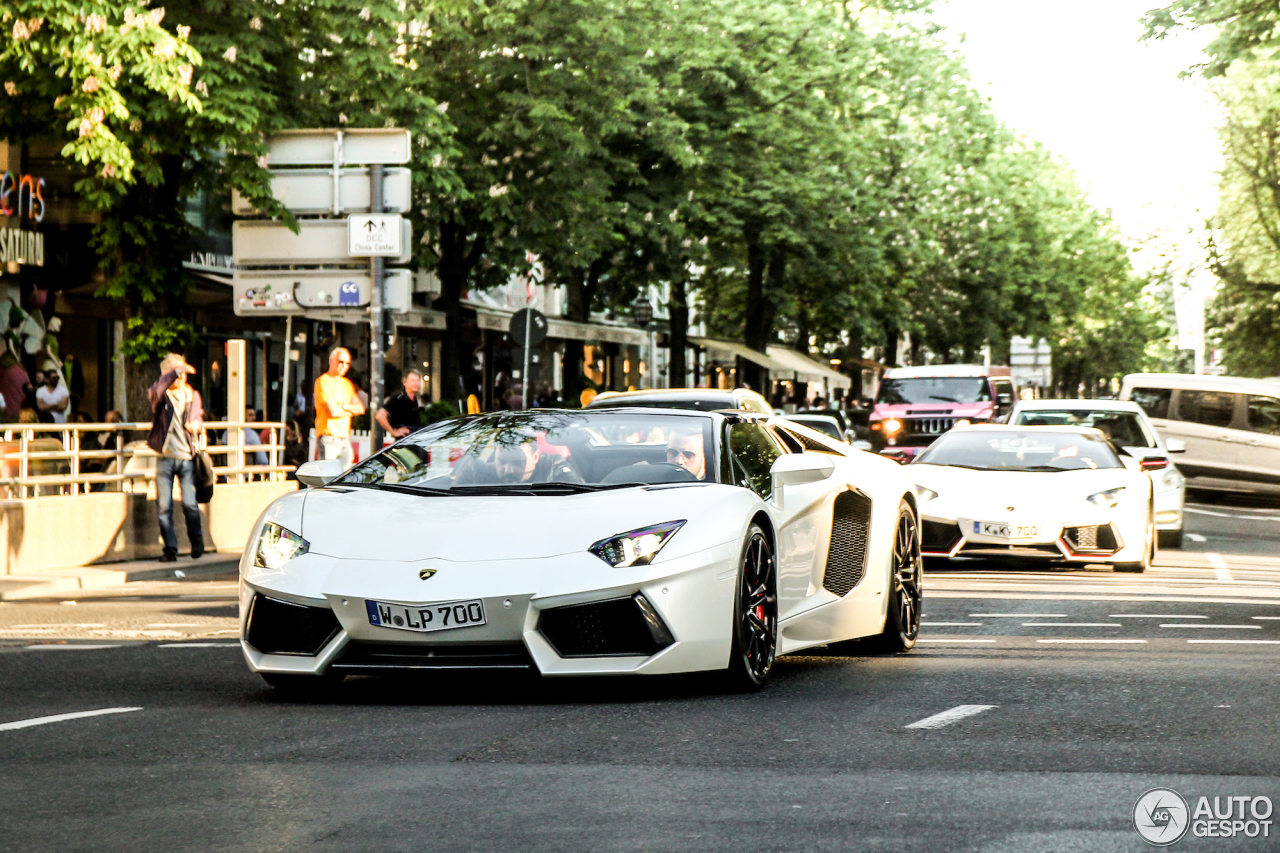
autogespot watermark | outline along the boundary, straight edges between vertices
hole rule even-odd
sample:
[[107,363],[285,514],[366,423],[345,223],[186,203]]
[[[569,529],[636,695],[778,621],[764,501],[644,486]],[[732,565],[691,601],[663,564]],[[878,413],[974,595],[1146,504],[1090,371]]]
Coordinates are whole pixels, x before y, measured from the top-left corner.
[[1271,838],[1273,803],[1268,796],[1199,796],[1193,809],[1181,794],[1171,788],[1154,788],[1144,793],[1135,804],[1133,814],[1134,827],[1144,840],[1155,846],[1169,846],[1181,840],[1189,831],[1195,838]]

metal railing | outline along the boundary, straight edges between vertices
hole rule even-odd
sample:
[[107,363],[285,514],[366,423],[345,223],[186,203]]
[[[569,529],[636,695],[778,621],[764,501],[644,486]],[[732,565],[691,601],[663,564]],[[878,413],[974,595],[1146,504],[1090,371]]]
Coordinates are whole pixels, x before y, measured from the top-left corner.
[[[74,495],[96,490],[129,491],[151,491],[154,485],[156,453],[144,443],[152,424],[138,423],[0,424],[0,496],[20,499],[51,495]],[[281,464],[284,447],[282,422],[205,422],[195,436],[195,444],[210,453],[219,482],[235,483],[255,479],[282,480],[295,466]],[[245,444],[243,429],[267,430],[269,440],[257,445]],[[267,454],[267,464],[245,464],[259,452]],[[220,438],[227,443],[215,443]]]

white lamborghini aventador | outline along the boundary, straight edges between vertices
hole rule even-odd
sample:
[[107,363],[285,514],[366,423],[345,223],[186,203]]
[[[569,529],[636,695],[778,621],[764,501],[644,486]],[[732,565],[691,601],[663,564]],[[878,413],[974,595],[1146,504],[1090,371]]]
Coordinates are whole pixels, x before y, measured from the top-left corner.
[[751,414],[638,409],[540,410],[452,419],[424,428],[344,473],[338,462],[310,462],[299,468],[299,478],[311,487],[277,499],[261,516],[241,562],[241,639],[248,665],[275,686],[306,689],[358,673],[460,669],[527,670],[545,675],[650,674],[720,670],[746,690],[763,685],[778,653],[861,639],[855,648],[902,652],[913,647],[921,618],[920,553],[915,489],[895,461],[855,451],[803,427]]
[[924,556],[934,558],[968,557],[1034,559],[1110,564],[1118,571],[1143,572],[1150,565],[1156,549],[1152,485],[1143,465],[1167,464],[1167,459],[1144,461],[1117,449],[1097,429],[1060,426],[973,425],[951,429],[904,469],[916,483],[921,509]]

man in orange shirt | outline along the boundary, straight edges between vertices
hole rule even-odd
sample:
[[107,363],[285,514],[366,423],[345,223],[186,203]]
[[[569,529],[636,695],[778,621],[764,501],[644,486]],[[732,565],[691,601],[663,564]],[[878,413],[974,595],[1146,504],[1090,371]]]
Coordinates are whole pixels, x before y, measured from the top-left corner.
[[347,349],[339,347],[331,351],[329,358],[329,370],[316,379],[314,390],[316,412],[315,429],[320,448],[320,459],[337,459],[343,462],[344,467],[350,467],[353,459],[350,437],[352,416],[366,412],[353,385],[345,376],[351,365],[351,355]]

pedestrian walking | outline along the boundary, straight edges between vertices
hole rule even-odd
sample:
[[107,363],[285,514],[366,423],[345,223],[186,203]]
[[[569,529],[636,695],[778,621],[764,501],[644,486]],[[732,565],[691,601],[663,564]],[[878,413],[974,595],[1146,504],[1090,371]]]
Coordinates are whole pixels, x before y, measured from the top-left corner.
[[330,352],[328,371],[317,378],[314,387],[315,406],[316,410],[315,429],[320,448],[320,458],[326,460],[336,459],[342,461],[344,468],[351,466],[353,457],[350,441],[351,417],[365,413],[366,409],[358,396],[355,388],[346,376],[351,364],[351,355],[347,349],[339,347]]
[[161,364],[162,373],[158,381],[148,389],[148,396],[153,409],[153,421],[146,444],[161,457],[157,460],[155,477],[157,507],[164,548],[161,562],[176,562],[178,549],[177,537],[173,522],[173,485],[176,478],[180,486],[181,501],[192,558],[198,560],[204,553],[202,525],[195,484],[195,438],[202,424],[203,405],[199,392],[188,384],[186,377],[195,371],[181,355],[172,353],[165,356]]
[[415,369],[410,369],[404,374],[402,390],[386,398],[376,414],[376,420],[388,434],[398,439],[415,431],[421,427],[421,405],[418,400],[422,385],[421,373]]

